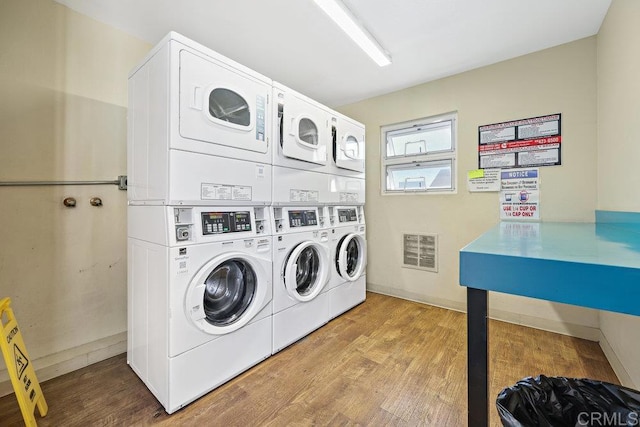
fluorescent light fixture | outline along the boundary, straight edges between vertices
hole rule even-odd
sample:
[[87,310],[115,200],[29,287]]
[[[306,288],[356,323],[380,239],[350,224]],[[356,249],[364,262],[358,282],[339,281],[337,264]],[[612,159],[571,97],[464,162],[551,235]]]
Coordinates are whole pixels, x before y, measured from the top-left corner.
[[372,59],[381,67],[391,64],[391,58],[365,28],[361,26],[355,17],[340,0],[313,0],[317,5]]

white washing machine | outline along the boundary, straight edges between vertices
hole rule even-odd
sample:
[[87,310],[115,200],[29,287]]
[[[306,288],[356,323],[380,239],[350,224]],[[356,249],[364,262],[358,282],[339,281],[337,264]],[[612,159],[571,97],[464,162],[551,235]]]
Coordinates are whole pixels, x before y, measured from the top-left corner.
[[326,211],[323,207],[272,207],[274,222],[273,249],[274,253],[273,286],[273,341],[272,350],[274,354],[327,323],[329,319],[329,299],[326,286],[330,276],[330,234],[328,229],[324,227]]
[[365,128],[364,124],[358,122],[342,114],[335,111],[331,111],[330,125],[331,129],[331,140],[332,138],[329,173],[336,175],[365,179]]
[[201,205],[268,205],[271,200],[271,124],[269,99],[272,92],[272,80],[209,49],[175,32],[170,32],[129,75],[128,142],[128,195],[130,204]]
[[332,206],[327,208],[331,217],[333,226],[332,230],[331,259],[331,276],[328,286],[330,318],[334,318],[366,300],[366,271],[367,255],[366,232],[364,217],[364,206]]
[[127,362],[160,402],[168,413],[172,413],[271,355],[272,345],[272,248],[271,225],[268,207],[201,207],[129,206],[128,253],[128,337]]
[[329,158],[331,139],[331,134],[329,124],[330,117],[328,108],[317,102],[277,82],[273,82],[273,90],[272,115],[274,119],[273,132],[273,165],[315,172],[329,173]]

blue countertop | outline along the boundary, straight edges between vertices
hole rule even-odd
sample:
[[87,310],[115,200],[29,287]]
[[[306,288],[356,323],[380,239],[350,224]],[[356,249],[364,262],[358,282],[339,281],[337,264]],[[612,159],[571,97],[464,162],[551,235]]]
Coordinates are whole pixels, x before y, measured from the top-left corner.
[[502,222],[460,250],[460,284],[469,287],[537,298],[605,310],[640,315],[640,229],[639,225],[640,214],[612,215],[599,211],[596,216],[598,223]]

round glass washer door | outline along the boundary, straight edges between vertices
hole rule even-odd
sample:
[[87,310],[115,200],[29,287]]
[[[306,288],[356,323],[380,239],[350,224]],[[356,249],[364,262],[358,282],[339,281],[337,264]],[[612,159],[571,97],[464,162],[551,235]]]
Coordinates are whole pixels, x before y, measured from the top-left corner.
[[266,273],[259,263],[242,253],[229,253],[209,261],[195,276],[188,288],[186,299],[186,311],[195,325],[200,329],[209,333],[222,334],[232,332],[247,324],[266,304],[267,287],[271,285],[267,279]]
[[287,292],[295,299],[302,302],[309,301],[316,297],[322,290],[327,282],[329,273],[329,257],[325,248],[317,243],[311,241],[307,241],[300,244],[292,250],[285,264],[284,271],[284,282]]
[[361,235],[352,233],[345,236],[338,242],[336,254],[336,268],[341,277],[349,281],[355,281],[364,273],[366,265],[366,241]]

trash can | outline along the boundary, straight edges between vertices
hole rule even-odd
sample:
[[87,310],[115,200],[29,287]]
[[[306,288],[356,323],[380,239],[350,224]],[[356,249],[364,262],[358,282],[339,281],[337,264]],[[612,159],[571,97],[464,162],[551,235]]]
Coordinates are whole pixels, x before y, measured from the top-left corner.
[[580,426],[640,426],[640,392],[626,387],[589,379],[575,379],[560,377],[548,377],[541,375],[535,378],[528,377],[519,381],[513,386],[503,389],[497,397],[496,405],[503,426],[518,427],[541,426],[541,427]]

